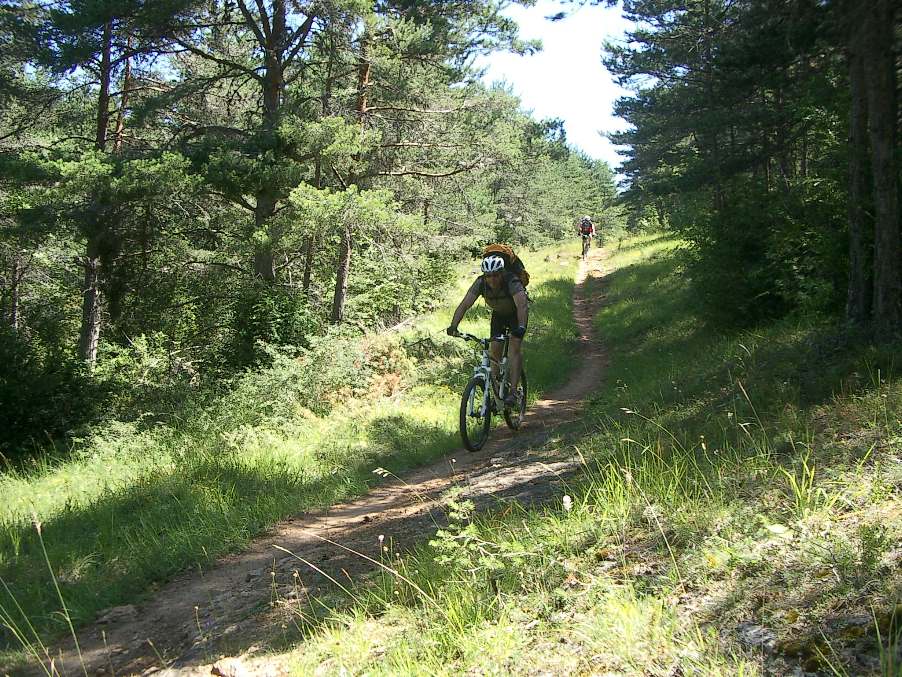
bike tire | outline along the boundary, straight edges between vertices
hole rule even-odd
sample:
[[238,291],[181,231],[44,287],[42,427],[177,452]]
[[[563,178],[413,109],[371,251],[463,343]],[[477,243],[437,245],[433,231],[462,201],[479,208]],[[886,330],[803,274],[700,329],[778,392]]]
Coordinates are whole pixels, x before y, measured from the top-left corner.
[[481,407],[487,386],[484,379],[480,377],[473,377],[466,386],[462,396],[460,408],[460,432],[463,443],[466,449],[472,452],[478,451],[483,447],[489,436],[491,421],[491,395],[489,403],[489,410],[485,412],[484,416],[469,416],[471,396],[475,406]]
[[525,370],[521,370],[521,374],[517,389],[519,396],[519,407],[516,411],[505,408],[503,414],[506,425],[512,430],[518,430],[524,417],[527,403],[528,389],[527,379]]

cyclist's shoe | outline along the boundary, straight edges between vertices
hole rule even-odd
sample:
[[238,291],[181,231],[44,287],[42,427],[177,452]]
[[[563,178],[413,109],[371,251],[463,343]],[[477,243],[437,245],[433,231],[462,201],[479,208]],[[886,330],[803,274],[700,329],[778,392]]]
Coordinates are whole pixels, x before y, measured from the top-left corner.
[[506,409],[515,409],[519,404],[519,399],[516,393],[509,393],[504,399],[504,405]]

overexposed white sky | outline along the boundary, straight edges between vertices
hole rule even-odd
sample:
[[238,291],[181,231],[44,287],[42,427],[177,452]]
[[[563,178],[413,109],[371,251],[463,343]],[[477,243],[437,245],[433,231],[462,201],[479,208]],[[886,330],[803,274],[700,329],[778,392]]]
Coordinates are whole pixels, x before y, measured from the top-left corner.
[[[574,4],[562,5],[551,0],[540,0],[535,7],[527,8],[516,5],[506,10],[505,14],[515,19],[520,26],[521,37],[525,39],[540,38],[543,43],[542,51],[532,56],[519,56],[508,53],[497,53],[479,60],[476,65],[487,69],[484,79],[487,83],[506,81],[521,99],[524,109],[533,111],[535,118],[560,118],[564,120],[568,142],[594,158],[606,160],[615,170],[620,162],[614,146],[601,134],[608,132],[623,130],[626,126],[623,121],[613,116],[613,102],[627,92],[618,87],[601,62],[603,42],[608,39],[621,40],[632,25],[622,17],[619,7],[582,6],[573,11]],[[570,10],[568,18],[555,22],[549,21],[544,17]]]

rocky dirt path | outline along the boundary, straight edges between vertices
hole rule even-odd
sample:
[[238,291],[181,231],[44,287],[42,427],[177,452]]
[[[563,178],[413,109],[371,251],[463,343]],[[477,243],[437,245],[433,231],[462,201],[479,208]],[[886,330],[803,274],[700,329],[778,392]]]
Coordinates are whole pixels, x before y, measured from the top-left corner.
[[[273,625],[279,625],[271,602],[328,593],[333,588],[327,577],[353,581],[373,573],[375,565],[349,549],[379,559],[381,534],[396,552],[427,541],[444,521],[441,498],[454,485],[462,488],[465,497],[483,507],[508,497],[524,503],[537,503],[558,492],[561,481],[578,467],[579,461],[565,445],[548,444],[566,424],[579,424],[583,399],[599,385],[605,363],[604,352],[593,339],[591,320],[603,299],[603,262],[600,248],[592,250],[588,261],[581,264],[574,296],[574,312],[580,335],[578,350],[582,363],[568,383],[530,408],[521,430],[512,434],[500,423],[482,452],[472,454],[460,449],[432,465],[386,483],[354,501],[316,513],[303,514],[277,525],[270,533],[257,539],[244,553],[225,558],[205,573],[185,572],[143,603],[114,608],[79,633],[80,661],[72,641],[55,649],[53,663],[32,674],[146,675],[281,674],[281,669],[253,657],[256,646],[273,638]],[[221,656],[243,656],[240,664],[220,660]]]

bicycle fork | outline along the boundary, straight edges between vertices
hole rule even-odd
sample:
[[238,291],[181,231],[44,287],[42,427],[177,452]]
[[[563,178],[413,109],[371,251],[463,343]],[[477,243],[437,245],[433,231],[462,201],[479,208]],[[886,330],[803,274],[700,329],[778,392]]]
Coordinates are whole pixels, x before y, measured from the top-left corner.
[[478,417],[482,418],[490,414],[492,393],[490,391],[493,387],[493,381],[491,373],[491,369],[488,356],[484,355],[481,364],[474,369],[474,377],[482,380],[484,385],[483,390],[483,394],[481,403],[476,401],[475,389],[471,391],[468,406],[468,415],[472,417]]

